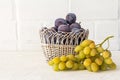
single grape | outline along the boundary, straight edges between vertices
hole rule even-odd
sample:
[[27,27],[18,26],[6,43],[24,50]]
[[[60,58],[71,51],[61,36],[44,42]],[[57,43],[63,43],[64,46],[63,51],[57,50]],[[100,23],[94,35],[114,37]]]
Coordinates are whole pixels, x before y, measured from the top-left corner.
[[107,65],[108,64],[104,63],[100,66],[100,70],[105,71],[107,70]]
[[63,62],[67,61],[67,57],[64,55],[63,54],[60,58],[60,61],[64,61]]
[[79,53],[79,50],[80,52],[83,48],[83,47],[79,45],[75,47],[74,51],[77,53]]
[[55,21],[55,27],[57,28],[61,25],[67,25],[67,21],[65,19],[61,18],[57,18]]
[[76,56],[75,54],[75,58],[78,60],[75,62],[80,62],[81,59],[80,58],[78,53]]
[[104,51],[103,47],[99,46],[98,48],[97,46],[97,50],[100,54],[101,53]]
[[106,58],[110,57],[110,53],[108,51],[104,51],[102,54],[103,57]]
[[96,57],[95,62],[97,65],[102,65],[103,62],[104,61],[99,58],[97,58]]
[[79,64],[78,63],[74,63],[72,69],[73,70],[78,70],[79,68]]
[[64,62],[60,62],[58,66],[59,70],[65,70],[66,66]]
[[54,63],[52,60],[49,60],[48,63],[51,67]]
[[95,63],[93,63],[95,62],[91,63],[91,69],[93,72],[97,72],[99,70],[99,66]]
[[80,60],[85,58],[86,56],[82,50],[81,52],[80,50],[79,55]]
[[70,54],[66,56],[68,60],[73,60],[74,61],[75,60],[75,56],[72,54]]
[[110,69],[116,69],[116,67],[117,67],[115,63],[113,61],[113,63],[108,65]]
[[54,62],[54,64],[58,64],[60,62],[60,58],[59,57],[55,57],[55,59],[54,57],[52,61]]
[[91,50],[90,47],[85,47],[83,51],[85,55],[89,55]]
[[92,49],[90,53],[90,56],[95,56],[97,54],[97,50],[96,49]]
[[112,55],[111,51],[110,50],[106,50],[109,52],[109,57],[113,56]]
[[89,47],[92,49],[96,47],[94,42],[90,44]]
[[85,66],[81,63],[79,65],[79,70],[85,70]]
[[53,67],[54,72],[55,71],[59,71],[59,67],[58,64],[54,64]]
[[74,63],[73,61],[69,60],[66,62],[66,67],[70,69],[71,68],[73,67]]
[[80,45],[83,47],[85,47],[89,45],[94,41],[91,40],[84,40]]
[[91,72],[92,70],[90,65],[86,67],[87,70]]
[[104,60],[106,64],[112,64],[113,62],[111,58],[109,56],[108,58],[104,58],[106,59]]
[[85,67],[89,66],[92,62],[90,58],[86,59],[85,59],[83,63]]
[[68,24],[70,24],[75,23],[76,19],[76,15],[73,13],[68,13],[66,16],[66,20]]

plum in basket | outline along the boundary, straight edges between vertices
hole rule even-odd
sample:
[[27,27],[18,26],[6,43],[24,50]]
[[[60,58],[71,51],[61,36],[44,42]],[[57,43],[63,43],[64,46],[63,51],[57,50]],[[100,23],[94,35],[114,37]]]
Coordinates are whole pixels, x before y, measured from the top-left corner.
[[70,32],[70,28],[69,25],[60,25],[58,28],[58,32]]
[[66,17],[66,20],[68,24],[71,24],[76,22],[76,15],[73,13],[68,13]]
[[71,31],[74,27],[75,28],[80,29],[81,27],[81,25],[80,24],[76,22],[77,23],[72,23],[70,26]]
[[66,20],[62,18],[59,18],[55,20],[55,27],[58,28],[59,26],[65,24],[63,25],[67,25],[67,21]]

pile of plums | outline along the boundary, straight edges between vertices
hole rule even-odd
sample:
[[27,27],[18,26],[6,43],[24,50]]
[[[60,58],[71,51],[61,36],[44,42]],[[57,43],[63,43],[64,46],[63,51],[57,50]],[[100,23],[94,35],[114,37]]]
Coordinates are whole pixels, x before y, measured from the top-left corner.
[[[70,44],[75,45],[77,43],[78,45],[81,41],[81,37],[79,37],[80,33],[84,33],[85,31],[85,30],[83,27],[82,29],[80,23],[76,22],[76,15],[73,13],[69,13],[67,14],[65,19],[63,18],[57,18],[54,23],[54,27],[53,27],[49,29],[46,27],[45,27],[40,31],[44,31],[44,33],[46,33],[44,37],[45,37],[45,43],[61,44],[66,44],[67,41],[68,43],[67,42],[68,46]],[[78,41],[77,41],[73,38],[78,37]],[[66,38],[68,34],[69,34],[69,38],[70,39]],[[62,39],[65,38],[64,40]]]
[[69,13],[66,15],[66,19],[61,18],[57,18],[55,21],[55,27],[54,27],[56,31],[61,32],[69,32],[74,31],[80,29],[81,29],[81,27],[80,23],[77,23],[76,20],[76,15],[73,13]]

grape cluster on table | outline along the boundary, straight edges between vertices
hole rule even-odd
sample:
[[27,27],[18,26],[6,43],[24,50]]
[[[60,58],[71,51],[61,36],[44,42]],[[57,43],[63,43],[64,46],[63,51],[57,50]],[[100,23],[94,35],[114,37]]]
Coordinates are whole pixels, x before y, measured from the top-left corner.
[[53,70],[58,71],[74,70],[87,70],[93,72],[104,71],[112,69],[116,69],[116,65],[113,61],[111,57],[112,56],[110,50],[106,49],[105,50],[102,46],[98,45],[100,46],[95,45],[95,42],[92,40],[84,40],[80,45],[76,46],[74,50],[77,54],[75,55],[71,54],[67,55],[63,55],[59,57],[56,57],[49,61],[48,62],[49,65],[53,67]]

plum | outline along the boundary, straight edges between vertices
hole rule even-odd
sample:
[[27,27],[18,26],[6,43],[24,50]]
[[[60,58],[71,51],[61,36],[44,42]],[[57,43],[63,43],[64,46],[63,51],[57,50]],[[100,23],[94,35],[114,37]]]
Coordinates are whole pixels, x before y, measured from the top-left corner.
[[72,28],[71,32],[75,32],[74,33],[80,32],[80,29],[76,28]]
[[67,25],[67,21],[66,20],[62,18],[59,18],[55,20],[55,27],[57,28],[61,25],[63,25],[61,24]]
[[66,20],[68,24],[71,24],[76,22],[76,15],[73,13],[68,13],[66,16]]
[[69,25],[60,25],[58,28],[58,32],[70,32],[70,28]]
[[80,24],[76,22],[77,23],[72,23],[70,26],[71,31],[73,28],[77,28],[80,29],[81,27],[81,25]]

